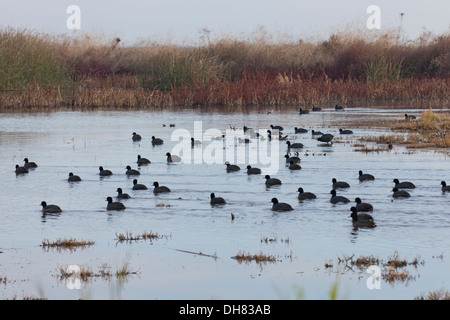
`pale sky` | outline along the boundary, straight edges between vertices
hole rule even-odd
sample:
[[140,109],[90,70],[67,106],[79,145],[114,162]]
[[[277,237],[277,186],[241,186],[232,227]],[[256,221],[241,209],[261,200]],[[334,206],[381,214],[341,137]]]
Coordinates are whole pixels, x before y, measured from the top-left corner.
[[[450,0],[395,0],[391,1],[383,0],[302,1],[288,0],[156,0],[0,0],[0,27],[26,28],[39,32],[62,34],[98,33],[113,37],[121,37],[123,44],[135,42],[139,40],[160,40],[183,41],[195,44],[199,41],[202,29],[210,29],[212,38],[222,35],[247,36],[259,28],[264,27],[268,34],[275,35],[286,34],[295,37],[326,37],[332,32],[349,24],[359,28],[366,28],[366,22],[370,15],[366,11],[369,5],[378,5],[380,9],[380,31],[387,30],[401,26],[406,38],[415,39],[424,31],[440,34],[450,32]],[[80,30],[71,30],[67,28],[66,21],[71,15],[65,12],[70,5],[77,5],[80,9]],[[402,21],[399,13],[404,13]]]

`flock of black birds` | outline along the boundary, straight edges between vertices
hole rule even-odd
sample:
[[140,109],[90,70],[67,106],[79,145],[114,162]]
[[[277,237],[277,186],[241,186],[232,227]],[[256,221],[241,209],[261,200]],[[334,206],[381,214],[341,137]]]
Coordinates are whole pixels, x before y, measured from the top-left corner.
[[[373,211],[373,205],[362,202],[358,196],[355,200],[356,204],[350,208],[353,226],[358,227],[376,227],[373,217],[368,212]],[[300,149],[304,147],[302,143],[293,143],[286,141],[287,146],[286,161],[290,170],[301,170],[300,164],[301,160],[297,151],[295,156],[291,156],[291,149]],[[347,198],[337,194],[337,190],[351,187],[346,181],[338,181],[333,177],[330,203],[335,204],[341,203],[346,204],[352,202]],[[392,190],[392,198],[408,198],[412,196],[404,189],[414,189],[415,185],[411,182],[394,179],[395,186]],[[29,170],[37,168],[37,164],[25,158],[23,166],[16,165],[15,173],[18,175],[27,174]],[[294,210],[290,204],[279,202],[277,198],[271,198],[272,210],[280,212]],[[106,210],[118,211],[126,209],[125,205],[119,201],[115,201],[110,196],[106,198],[107,203]],[[327,144],[331,143],[334,135],[311,130],[311,135],[319,141]],[[59,213],[63,210],[58,206],[41,201],[43,214]],[[282,135],[284,127],[271,125],[271,130],[267,130],[267,138],[271,141],[273,132],[278,131],[278,140],[286,140],[287,136]],[[298,190],[298,200],[303,201],[317,199],[316,195],[310,192],[305,192],[301,186]],[[228,203],[222,198],[210,193],[210,202],[211,206],[222,205]],[[269,187],[283,184],[279,179],[265,175],[265,186]],[[155,194],[172,192],[167,186],[160,186],[156,180],[153,184]],[[359,170],[359,182],[375,180],[374,176]],[[168,164],[181,162],[181,158],[168,152],[166,154]],[[130,176],[139,176],[141,172],[126,165],[125,175]],[[261,169],[247,165],[247,175],[257,175],[262,173]],[[226,162],[226,172],[236,172],[242,170],[239,166]],[[134,178],[132,190],[148,190],[147,186],[139,183]],[[138,155],[136,162],[138,166],[149,165],[151,161]],[[117,188],[117,199],[127,199],[131,197],[120,188]],[[103,177],[113,175],[111,171],[99,166],[99,176]],[[67,181],[72,182],[79,182],[83,180],[79,177],[70,172]],[[165,144],[162,139],[152,136],[151,141],[153,146]],[[445,181],[441,181],[441,192],[450,192],[450,186],[447,186]],[[138,142],[143,139],[138,133],[132,132],[132,141]],[[295,134],[308,133],[307,129],[294,127]],[[202,144],[202,142],[191,138],[191,146],[194,147]],[[339,129],[339,134],[352,134],[353,131],[346,129]],[[243,126],[244,134],[251,134],[254,129]],[[299,109],[299,115],[308,114],[310,111]],[[251,139],[241,139],[241,143],[249,143]],[[321,111],[319,107],[314,107],[312,111]],[[335,110],[343,110],[341,106],[336,106]],[[405,119],[412,119],[407,114],[405,114]],[[225,138],[224,134],[220,138]]]

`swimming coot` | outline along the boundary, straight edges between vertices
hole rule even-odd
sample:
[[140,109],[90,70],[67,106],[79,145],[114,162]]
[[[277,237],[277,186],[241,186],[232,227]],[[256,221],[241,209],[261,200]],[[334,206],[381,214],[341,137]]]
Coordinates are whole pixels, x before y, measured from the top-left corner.
[[132,135],[132,140],[135,141],[141,141],[142,139],[141,135],[140,135],[135,132],[133,132]]
[[62,212],[61,208],[59,206],[51,204],[49,205],[44,201],[42,201],[41,204],[42,208],[42,212],[45,213],[57,213]]
[[359,181],[362,181],[375,180],[375,177],[373,175],[365,173],[367,174],[365,174],[361,171],[363,170],[359,170],[359,178],[358,176]]
[[298,163],[294,163],[294,161],[291,161],[289,167],[290,170],[300,170],[301,168],[301,167]]
[[358,215],[356,207],[351,207],[351,212],[352,223],[355,228],[372,228],[376,226],[376,225],[373,218],[370,214],[364,213],[359,213]]
[[313,106],[312,109],[313,112],[321,111],[323,110],[319,107]]
[[304,110],[301,108],[299,108],[299,114],[301,115],[305,114],[309,114],[309,111],[308,110]]
[[337,181],[336,177],[335,179],[334,177],[332,180],[332,185],[333,189],[342,188],[349,188],[350,186],[347,182],[343,181]]
[[290,141],[286,141],[287,146],[288,144],[288,149],[294,148],[295,149],[302,148],[305,146],[301,143],[291,143]]
[[442,192],[450,192],[450,186],[447,186],[445,181],[441,181],[441,183],[442,189],[441,187]]
[[270,126],[272,130],[276,130],[283,131],[284,129],[283,127],[278,125],[274,126],[275,125],[270,125]]
[[316,199],[316,195],[314,193],[308,192],[304,192],[303,188],[299,187],[297,191],[299,192],[298,199],[301,200],[309,200]]
[[192,136],[191,141],[191,147],[193,147],[198,146],[202,144],[202,142],[198,140],[195,140]]
[[104,169],[101,165],[99,168],[99,175],[102,176],[109,176],[113,174],[110,170],[108,170]]
[[285,203],[280,203],[277,198],[272,198],[271,202],[273,203],[272,207],[272,211],[277,211],[279,212],[290,211],[294,209],[289,204]]
[[210,196],[210,204],[213,205],[222,205],[226,204],[226,201],[221,197],[216,197],[214,193],[211,193]]
[[127,165],[126,170],[127,168],[126,175],[130,176],[131,175],[140,175],[140,172],[138,170],[134,169],[132,169],[129,165],[128,167]]
[[240,167],[236,165],[234,165],[230,164],[228,161],[225,163],[227,172],[235,172],[240,170]]
[[107,197],[106,201],[108,202],[107,206],[107,210],[110,211],[118,211],[126,209],[125,205],[120,202],[113,202],[112,198],[111,197]]
[[399,189],[395,187],[392,191],[393,191],[392,197],[393,196],[395,198],[409,198],[410,196],[410,195],[407,191],[403,190],[397,190]]
[[29,170],[25,167],[21,167],[18,165],[16,165],[15,168],[15,173],[18,174],[25,174],[29,172]]
[[252,167],[249,165],[247,167],[247,174],[261,174],[261,170],[260,168]]
[[71,182],[76,182],[81,181],[81,179],[78,175],[74,175],[71,171],[69,174],[68,181]]
[[335,110],[344,110],[344,108],[343,107],[339,105],[335,105]]
[[339,133],[342,134],[353,134],[353,131],[348,129],[339,129]]
[[117,190],[116,190],[118,193],[117,198],[122,199],[126,199],[131,198],[129,194],[125,193],[124,194],[121,188],[117,188]]
[[333,196],[330,198],[330,202],[334,204],[341,203],[349,203],[350,201],[349,199],[343,196],[337,196],[336,194],[336,190],[332,189],[330,192],[330,194]]
[[134,179],[133,182],[133,188],[131,189],[136,190],[146,190],[149,188],[143,184],[139,184],[137,179]]
[[355,206],[358,212],[366,212],[373,211],[373,206],[371,204],[367,203],[363,203],[361,199],[358,196],[356,199],[355,197],[356,206]]
[[34,162],[30,162],[28,158],[24,158],[24,167],[29,169],[32,168],[36,168],[39,166]]
[[331,142],[332,144],[332,140],[334,136],[332,134],[326,133],[328,134],[324,134],[320,136],[317,140],[321,142],[323,142],[329,144]]
[[308,131],[307,129],[303,128],[299,128],[295,127],[294,129],[296,134],[303,133],[307,133]]
[[266,180],[265,182],[266,186],[280,185],[282,184],[280,180],[276,178],[272,178],[268,175],[265,175],[265,180]]
[[414,189],[416,186],[411,182],[405,181],[400,183],[398,179],[394,179],[393,181],[395,184],[395,188],[400,189]]
[[284,157],[286,158],[286,163],[292,163],[290,162],[299,163],[301,162],[301,160],[298,156],[294,156],[290,157],[287,153]]
[[324,134],[320,131],[311,130],[311,134],[314,135],[322,135]]
[[167,187],[165,186],[159,186],[159,183],[155,181],[153,184],[154,188],[153,192],[156,194],[161,193],[167,193],[172,191]]
[[179,163],[181,162],[181,158],[179,156],[175,155],[170,155],[172,154],[168,152],[167,154],[166,152],[167,159],[167,163]]
[[152,162],[149,159],[141,157],[141,155],[138,155],[137,158],[137,162],[138,166],[150,164]]
[[154,136],[152,136],[152,144],[153,146],[157,145],[161,145],[165,142],[162,139],[158,138],[157,138]]

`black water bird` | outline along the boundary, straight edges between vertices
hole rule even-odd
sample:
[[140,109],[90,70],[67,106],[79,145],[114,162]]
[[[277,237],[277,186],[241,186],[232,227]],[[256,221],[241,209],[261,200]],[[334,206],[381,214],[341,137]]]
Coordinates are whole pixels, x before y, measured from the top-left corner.
[[395,187],[398,189],[413,189],[417,187],[411,182],[407,181],[400,182],[398,179],[393,179],[394,184],[395,182]]
[[116,188],[118,189],[116,190],[118,193],[117,198],[122,199],[126,199],[131,198],[129,194],[125,193],[122,192],[124,191],[120,188]]
[[299,192],[298,199],[301,200],[309,200],[316,199],[316,195],[314,193],[308,192],[304,192],[303,188],[299,187],[297,191]]
[[448,186],[447,186],[445,181],[441,181],[441,183],[442,189],[441,187],[442,192],[450,192],[450,185]]
[[135,141],[141,141],[142,139],[141,135],[140,135],[135,132],[133,132],[132,135],[132,140]]
[[353,134],[353,131],[349,129],[339,129],[339,133],[342,134]]
[[407,191],[403,190],[399,190],[399,189],[395,187],[391,190],[393,191],[392,197],[395,198],[410,198],[410,194]]
[[210,204],[213,205],[222,205],[226,204],[226,201],[221,197],[216,197],[214,193],[211,193],[210,196]]
[[301,168],[301,166],[297,163],[296,163],[293,161],[291,161],[289,167],[290,170],[300,170]]
[[363,171],[361,170],[359,170],[359,175],[358,177],[359,181],[362,181],[375,180],[375,177],[373,175],[361,172]]
[[151,163],[152,162],[148,159],[143,157],[140,156],[142,155],[137,155],[137,162],[138,166],[146,165]]
[[102,176],[109,176],[114,174],[109,170],[104,169],[101,165],[99,168],[99,175]]
[[349,199],[343,196],[340,196],[336,195],[336,190],[334,189],[333,188],[330,192],[331,195],[330,202],[334,204],[341,203],[349,203],[350,201]]
[[303,133],[307,133],[308,131],[307,129],[303,128],[299,128],[295,127],[294,130],[296,134]]
[[227,172],[235,172],[240,170],[240,167],[236,165],[234,165],[230,164],[228,161],[225,163]]
[[59,206],[51,204],[49,205],[44,201],[42,201],[41,204],[42,208],[42,212],[45,213],[57,213],[62,212],[61,208]]
[[291,143],[290,141],[286,141],[286,143],[288,147],[288,149],[292,149],[290,148],[297,149],[302,148],[305,146],[301,143]]
[[366,212],[373,211],[373,207],[370,203],[362,202],[362,200],[358,197],[356,198],[355,199],[356,204],[355,206],[358,212]]
[[132,189],[135,190],[146,190],[149,188],[143,184],[139,184],[137,179],[134,179],[133,181],[133,185]]
[[281,180],[280,180],[276,178],[272,178],[268,175],[264,175],[266,176],[264,177],[266,181],[265,182],[266,186],[282,185],[280,184],[282,184]]
[[106,201],[108,202],[107,207],[106,209],[109,211],[118,211],[126,209],[125,205],[123,203],[119,202],[113,202],[113,200],[111,197],[107,197]]
[[309,111],[308,110],[304,110],[301,108],[299,108],[299,114],[301,115],[305,114],[309,114]]
[[25,167],[21,167],[18,165],[16,165],[15,168],[15,173],[18,174],[25,174],[29,172],[29,170]]
[[352,223],[355,228],[372,228],[376,226],[374,219],[370,214],[364,213],[357,213],[357,208],[355,207],[351,207],[351,212]]
[[76,182],[81,181],[81,179],[78,175],[74,175],[71,171],[69,174],[68,181],[71,182]]
[[249,165],[247,165],[247,174],[261,174],[261,170],[260,168],[252,167]]
[[140,175],[140,172],[138,170],[134,169],[133,170],[130,166],[126,166],[127,172],[126,170],[126,175]]
[[272,207],[272,211],[282,212],[287,211],[291,211],[293,210],[292,206],[286,203],[284,203],[278,202],[278,199],[276,198],[272,198],[271,202],[273,203]]
[[168,152],[167,154],[166,152],[167,159],[167,163],[177,163],[181,162],[182,158],[176,155],[170,155],[172,154]]
[[152,136],[152,144],[153,146],[157,145],[161,145],[165,142],[160,138],[157,138],[154,136]]
[[153,184],[154,188],[153,192],[156,194],[161,193],[167,193],[172,191],[167,187],[165,186],[160,186],[158,182],[155,181]]
[[28,169],[32,168],[36,168],[39,166],[34,162],[30,162],[28,158],[24,158],[24,167]]
[[292,162],[297,163],[301,162],[301,160],[298,156],[294,156],[290,157],[287,153],[284,157],[286,158],[286,163],[290,163]]
[[320,136],[317,140],[321,142],[327,143],[327,144],[331,142],[332,142],[332,140],[334,136],[331,134],[324,134]]
[[337,179],[336,178],[332,178],[332,185],[333,189],[342,188],[349,188],[350,186],[347,182],[343,181],[337,181]]

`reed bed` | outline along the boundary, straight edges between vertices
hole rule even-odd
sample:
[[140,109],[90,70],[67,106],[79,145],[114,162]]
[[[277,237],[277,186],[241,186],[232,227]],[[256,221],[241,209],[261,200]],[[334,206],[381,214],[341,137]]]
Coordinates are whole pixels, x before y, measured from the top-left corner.
[[195,46],[148,42],[126,45],[119,38],[109,39],[104,36],[83,36],[76,38],[36,33],[31,31],[7,28],[0,31],[0,109],[10,111],[32,111],[67,108],[128,108],[213,107],[238,110],[253,106],[287,108],[300,106],[307,108],[313,105],[325,107],[336,104],[375,103],[384,102],[433,103],[440,106],[449,105],[450,49],[450,34],[437,35],[425,34],[413,41],[402,42],[395,31],[375,36],[359,31],[345,31],[337,32],[325,40],[282,39],[274,40],[264,33],[243,40],[224,37]]

